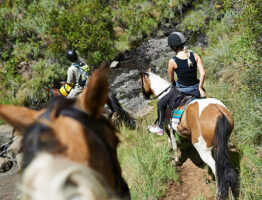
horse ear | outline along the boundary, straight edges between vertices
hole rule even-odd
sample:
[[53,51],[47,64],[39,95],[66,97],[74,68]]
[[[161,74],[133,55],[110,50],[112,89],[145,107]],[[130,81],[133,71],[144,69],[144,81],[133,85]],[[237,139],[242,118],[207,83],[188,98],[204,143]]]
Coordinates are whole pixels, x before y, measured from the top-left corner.
[[28,108],[16,106],[6,105],[0,105],[0,117],[16,128],[23,130],[25,129],[37,119],[42,113],[42,111],[36,111]]
[[88,82],[87,86],[84,90],[81,96],[77,99],[77,104],[80,105],[81,109],[85,111],[89,114],[97,118],[101,115],[104,109],[104,105],[106,102],[108,98],[108,94],[109,88],[107,78],[107,65],[104,61],[99,67],[99,68],[94,71],[89,81]]

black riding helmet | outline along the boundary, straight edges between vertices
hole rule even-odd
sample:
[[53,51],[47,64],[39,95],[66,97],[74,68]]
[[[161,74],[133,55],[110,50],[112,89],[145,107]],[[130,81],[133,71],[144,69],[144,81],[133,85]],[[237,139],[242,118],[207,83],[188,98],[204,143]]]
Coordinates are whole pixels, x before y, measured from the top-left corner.
[[171,47],[179,47],[185,44],[186,43],[186,39],[184,35],[180,32],[172,32],[168,37],[168,45]]
[[78,60],[78,56],[76,52],[73,50],[68,50],[67,53],[67,58],[72,62],[74,62]]

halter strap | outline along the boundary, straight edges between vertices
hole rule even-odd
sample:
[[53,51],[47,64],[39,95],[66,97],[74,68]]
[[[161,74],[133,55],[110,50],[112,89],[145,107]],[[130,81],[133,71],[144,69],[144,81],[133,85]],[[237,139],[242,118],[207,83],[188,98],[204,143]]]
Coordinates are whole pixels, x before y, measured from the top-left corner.
[[[87,130],[88,130],[88,133],[92,134],[93,137],[97,139],[95,140],[102,145],[105,146],[106,150],[109,154],[111,158],[111,163],[113,167],[115,184],[117,189],[119,185],[118,180],[118,174],[121,174],[121,171],[118,170],[121,169],[116,166],[116,160],[114,160],[114,156],[113,154],[115,153],[111,146],[107,143],[105,138],[103,134],[97,133],[99,134],[96,133],[97,131],[93,129],[97,126],[90,126],[92,127],[87,126],[87,123],[94,125],[95,123],[94,124],[95,119],[91,116],[79,109],[73,106],[70,107],[65,109],[60,112],[60,115],[66,116],[71,118],[81,123],[83,127]],[[127,186],[126,191],[123,192],[129,193],[129,190]],[[121,177],[120,180],[121,182]]]
[[159,94],[156,96],[152,98],[149,98],[149,100],[152,100],[158,98],[160,96],[170,88],[173,86],[172,84],[170,85]]

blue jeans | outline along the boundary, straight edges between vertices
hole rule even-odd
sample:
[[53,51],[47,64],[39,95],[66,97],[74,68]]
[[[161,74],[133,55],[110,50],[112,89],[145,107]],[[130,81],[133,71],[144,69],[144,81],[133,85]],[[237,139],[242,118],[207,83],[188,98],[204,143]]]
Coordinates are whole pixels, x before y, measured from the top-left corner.
[[176,88],[181,91],[186,93],[191,91],[194,90],[198,90],[199,88],[199,83],[191,86],[188,86],[182,85],[177,82],[176,83]]
[[185,86],[178,83],[176,83],[176,88],[180,91],[184,92],[187,95],[196,96],[194,97],[200,98],[199,84],[197,84],[190,86]]

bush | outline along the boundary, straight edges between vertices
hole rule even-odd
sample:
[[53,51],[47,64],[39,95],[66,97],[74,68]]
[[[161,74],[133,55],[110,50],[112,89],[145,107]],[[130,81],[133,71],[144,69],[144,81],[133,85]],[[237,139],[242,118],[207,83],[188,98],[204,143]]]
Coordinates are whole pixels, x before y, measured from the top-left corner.
[[101,61],[110,59],[114,54],[114,46],[113,42],[115,38],[112,21],[112,16],[109,8],[103,8],[98,0],[91,0],[93,1],[83,2],[79,3],[71,7],[67,10],[61,9],[59,12],[56,8],[52,10],[48,25],[49,27],[48,31],[49,35],[52,39],[52,44],[51,42],[50,47],[55,53],[63,51],[64,52],[70,47],[78,50],[84,58],[86,58],[90,64],[96,64]]

